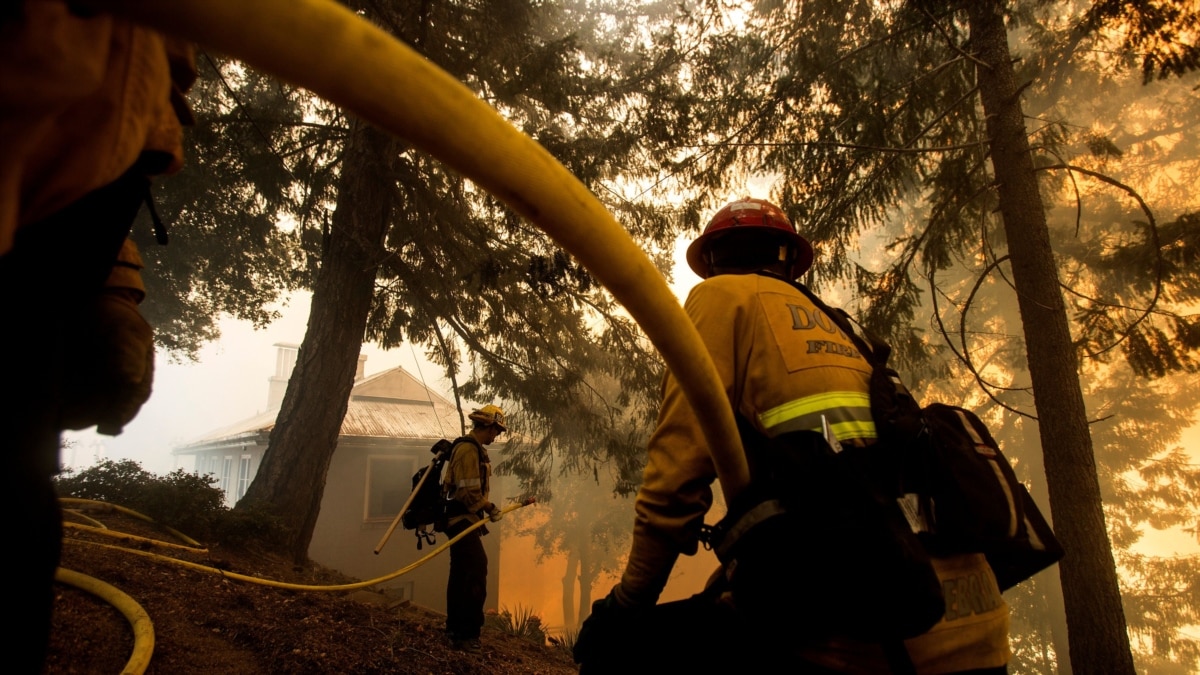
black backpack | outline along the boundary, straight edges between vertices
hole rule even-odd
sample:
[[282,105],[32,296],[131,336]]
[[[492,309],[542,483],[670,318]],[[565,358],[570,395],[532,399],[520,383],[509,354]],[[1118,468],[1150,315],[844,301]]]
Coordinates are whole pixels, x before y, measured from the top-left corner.
[[930,532],[922,535],[930,552],[984,552],[1002,590],[1006,590],[1060,560],[1064,550],[1024,485],[1019,481],[984,422],[968,409],[934,402],[921,410],[930,434],[926,511],[929,515]]
[[892,348],[869,331],[856,332],[846,311],[830,308],[800,283],[793,284],[839,325],[871,365],[870,402],[881,444],[899,452],[902,489],[910,498],[901,504],[926,549],[935,556],[977,552],[985,553],[1003,591],[1059,561],[1065,552],[1024,485],[1020,482],[985,423],[969,409],[935,402],[921,409],[893,369],[886,365]]
[[429,465],[418,470],[412,477],[412,496],[407,508],[402,516],[402,524],[405,529],[418,530],[418,549],[421,548],[423,534],[429,530],[434,532],[443,531],[445,524],[445,500],[441,493],[441,474],[443,466],[449,458],[454,443],[446,439],[440,439],[430,449],[434,457]]

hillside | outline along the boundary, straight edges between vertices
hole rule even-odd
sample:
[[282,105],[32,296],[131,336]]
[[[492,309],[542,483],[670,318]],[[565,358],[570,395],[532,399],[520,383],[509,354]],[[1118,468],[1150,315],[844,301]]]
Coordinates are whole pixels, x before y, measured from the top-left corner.
[[[153,625],[154,644],[147,673],[179,675],[225,673],[248,675],[275,673],[422,673],[568,674],[578,672],[565,648],[537,643],[503,630],[496,617],[491,617],[482,637],[482,651],[473,653],[454,650],[443,634],[444,615],[419,607],[393,601],[372,589],[333,592],[293,590],[232,579],[124,550],[82,543],[86,541],[131,548],[253,577],[297,584],[326,586],[354,581],[315,565],[296,566],[283,559],[256,552],[214,549],[201,553],[125,541],[68,528],[61,566],[106,582],[127,594],[148,614]],[[54,626],[46,673],[120,673],[135,651],[131,624],[111,605],[80,589],[57,583]],[[172,538],[146,524],[114,512],[97,516],[110,530],[164,540]],[[68,514],[67,521],[84,522]]]

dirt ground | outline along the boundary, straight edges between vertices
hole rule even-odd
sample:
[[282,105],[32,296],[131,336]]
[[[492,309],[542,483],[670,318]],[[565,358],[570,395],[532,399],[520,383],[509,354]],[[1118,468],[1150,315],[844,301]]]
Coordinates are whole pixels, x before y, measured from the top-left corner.
[[[130,548],[258,578],[297,584],[328,586],[355,581],[318,566],[301,566],[259,553],[214,549],[205,553],[163,548],[67,529],[61,566],[106,582],[130,596],[151,618],[154,640],[147,673],[179,675],[199,674],[336,673],[359,674],[380,673],[461,674],[480,673],[553,675],[578,672],[565,648],[542,644],[485,626],[481,652],[456,651],[443,634],[444,615],[414,605],[396,602],[371,590],[327,592],[285,589],[223,577],[216,572],[200,571],[116,548],[105,548],[85,541]],[[46,674],[120,673],[135,654],[132,625],[111,605],[85,591],[58,582],[51,647]],[[112,531],[178,541],[144,523],[115,513],[96,516]],[[83,522],[67,514],[67,522]]]

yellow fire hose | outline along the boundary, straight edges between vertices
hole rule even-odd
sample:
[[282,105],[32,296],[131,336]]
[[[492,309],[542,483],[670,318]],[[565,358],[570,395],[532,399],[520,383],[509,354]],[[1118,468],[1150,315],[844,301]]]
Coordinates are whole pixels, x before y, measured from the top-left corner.
[[69,514],[73,517],[86,521],[96,528],[101,529],[107,529],[103,523],[89,516],[79,509],[63,509],[64,514]]
[[76,587],[97,596],[119,611],[131,625],[134,639],[134,644],[131,656],[122,670],[122,675],[139,675],[145,671],[150,662],[154,646],[154,631],[150,617],[140,605],[124,592],[104,582],[84,574],[61,567],[56,570],[55,581]]
[[[491,521],[484,519],[471,525],[461,533],[431,550],[428,554],[404,567],[377,578],[353,583],[330,585],[318,585],[298,584],[271,580],[237,573],[201,564],[130,548],[76,539],[64,539],[64,543],[75,545],[86,545],[117,550],[139,556],[199,571],[216,574],[226,578],[272,587],[292,590],[330,592],[357,590],[376,585],[394,579],[410,572],[423,565],[470,533],[484,526]],[[501,514],[506,514],[534,503],[531,498],[508,506],[501,510]]]
[[[250,576],[136,549],[70,538],[64,539],[64,544],[87,545],[116,550],[162,562],[249,583],[290,590],[328,592],[358,590],[391,580],[408,573],[423,565],[468,534],[486,525],[490,521],[485,519],[471,525],[459,534],[433,549],[421,559],[386,575],[366,581],[333,585],[313,585],[282,582]],[[120,590],[102,581],[75,571],[61,567],[56,570],[55,581],[77,587],[95,595],[115,608],[124,616],[131,626],[134,638],[132,654],[120,675],[142,675],[150,663],[154,647],[154,631],[150,616],[135,600]],[[132,540],[168,548],[183,549],[197,553],[207,553],[207,549],[197,549],[135,536],[116,533],[101,528],[64,523],[65,526],[97,534]],[[151,519],[134,511],[101,502],[92,502],[146,520]],[[506,514],[534,503],[533,498],[505,507],[500,513]]]
[[195,547],[157,540],[130,534],[113,531],[103,527],[98,527],[69,522],[63,522],[64,529],[71,529],[135,544],[143,544],[151,546],[197,553],[207,553],[208,549]]
[[76,505],[87,506],[99,510],[115,511],[152,524],[168,532],[190,546],[202,548],[202,544],[175,529],[157,522],[147,516],[132,509],[111,503],[89,499],[66,497],[60,497],[59,502],[65,505]]
[[440,159],[535,223],[584,265],[625,306],[661,354],[693,406],[711,449],[716,470],[727,503],[748,484],[749,474],[733,415],[716,371],[702,341],[674,295],[646,255],[585,186],[543,148],[512,125],[458,81],[389,34],[332,0],[89,0],[79,3],[127,18],[224,53],[317,94]]

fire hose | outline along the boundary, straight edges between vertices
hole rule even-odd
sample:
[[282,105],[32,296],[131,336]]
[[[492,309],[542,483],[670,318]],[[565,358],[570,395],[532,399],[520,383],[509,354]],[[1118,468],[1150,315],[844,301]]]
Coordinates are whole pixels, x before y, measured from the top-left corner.
[[122,670],[122,675],[137,675],[145,671],[150,662],[154,644],[154,630],[149,616],[141,606],[128,595],[111,585],[87,575],[61,567],[56,570],[55,580],[93,594],[118,610],[130,624],[133,632],[134,644],[130,658]]
[[[357,590],[380,584],[409,573],[428,562],[468,534],[490,522],[488,519],[482,519],[468,527],[462,532],[434,548],[427,554],[414,562],[387,574],[370,580],[342,584],[326,585],[300,584],[271,580],[233,572],[168,556],[161,555],[138,549],[74,539],[64,539],[64,544],[85,545],[118,550],[134,555],[199,571],[216,574],[226,578],[267,586],[291,590],[329,592]],[[501,510],[502,515],[535,503],[532,498],[509,505]],[[200,554],[204,549],[191,549]],[[167,542],[157,542],[159,546]]]
[[[64,539],[64,544],[94,546],[122,552],[234,580],[282,589],[302,591],[329,592],[358,590],[383,583],[409,573],[428,562],[470,533],[488,523],[488,519],[482,519],[412,563],[380,577],[364,581],[330,585],[297,584],[255,577],[133,548],[71,538]],[[122,675],[141,675],[149,665],[154,647],[154,629],[150,616],[133,598],[107,583],[73,570],[60,567],[56,570],[55,580],[93,594],[119,611],[129,623],[133,632],[134,646],[130,657],[122,671]],[[180,545],[112,531],[97,522],[95,526],[64,523],[69,529],[125,540],[135,545],[146,545],[177,550],[184,549],[194,553],[207,553],[207,549]],[[81,503],[106,508],[152,523],[152,519],[131,509],[92,500],[61,498],[62,502]],[[500,511],[505,514],[535,503],[532,498],[509,505]],[[195,541],[172,529],[155,523],[188,542]]]

